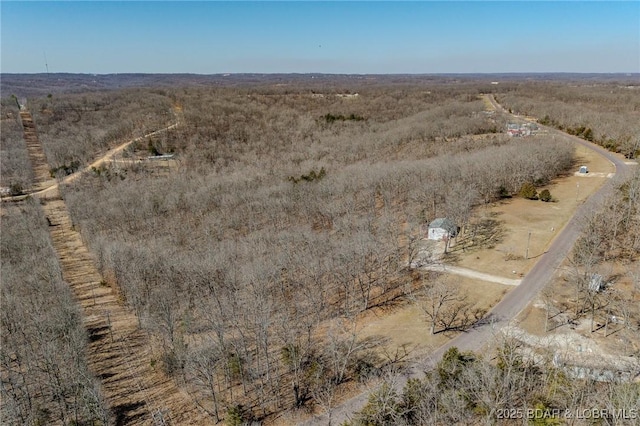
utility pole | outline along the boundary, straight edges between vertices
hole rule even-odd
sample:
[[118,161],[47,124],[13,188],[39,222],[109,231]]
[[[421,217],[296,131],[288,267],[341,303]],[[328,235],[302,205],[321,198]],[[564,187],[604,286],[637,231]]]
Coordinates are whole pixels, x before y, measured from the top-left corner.
[[46,51],[43,51],[45,61],[45,65],[47,76],[48,78],[49,76],[49,74],[48,63],[46,55]]
[[528,260],[529,256],[529,247],[531,235],[531,231],[529,231],[528,234],[527,244],[526,249],[525,260]]

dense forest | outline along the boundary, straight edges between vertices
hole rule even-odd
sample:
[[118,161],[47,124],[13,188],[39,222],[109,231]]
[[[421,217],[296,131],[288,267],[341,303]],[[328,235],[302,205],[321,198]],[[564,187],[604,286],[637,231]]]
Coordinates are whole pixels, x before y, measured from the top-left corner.
[[[359,338],[358,318],[373,307],[400,301],[416,284],[416,275],[409,265],[425,223],[439,216],[451,217],[466,232],[473,232],[476,207],[518,194],[524,185],[544,186],[574,165],[573,144],[544,133],[526,138],[508,138],[504,133],[506,118],[488,110],[479,93],[487,84],[402,84],[390,85],[365,84],[330,88],[278,85],[129,89],[45,96],[28,100],[53,175],[59,179],[84,167],[111,147],[174,123],[179,126],[129,145],[115,160],[60,188],[76,229],[80,231],[105,281],[136,315],[139,327],[147,331],[154,360],[214,422],[277,421],[281,413],[331,408],[353,383],[382,378],[401,367],[397,359],[380,357],[374,342]],[[34,200],[2,210],[3,416],[13,424],[113,422],[82,356],[86,336],[70,293],[65,290],[46,233],[47,224]],[[437,370],[421,381],[411,382],[402,395],[376,395],[354,424],[436,424],[490,422],[500,405],[560,407],[567,378],[517,358],[513,349],[498,364],[476,354],[450,353]],[[539,83],[515,87],[497,97],[505,106],[572,126],[589,126],[596,140],[615,139],[623,151],[636,134],[637,96],[616,101],[599,88],[582,87],[574,96],[590,92],[595,104],[627,118],[611,129],[577,108],[578,99],[556,100],[558,112],[544,103],[556,86]],[[28,188],[33,177],[22,141],[17,105],[10,99],[2,99],[2,185]],[[637,386],[608,387],[611,398],[637,398]],[[175,166],[164,167],[150,161],[133,161],[160,154],[174,154]],[[69,370],[51,372],[46,367],[54,353]],[[590,384],[581,381],[568,388],[592,399]],[[52,327],[41,330],[30,322],[45,321]],[[33,383],[23,396],[19,383]],[[33,407],[43,407],[38,421]]]
[[0,224],[2,236],[0,244],[2,291],[2,343],[0,350],[2,373],[2,423],[7,424],[35,425],[42,424],[90,424],[94,422],[108,425],[111,417],[107,403],[103,400],[99,382],[88,369],[84,355],[87,336],[82,323],[81,313],[66,283],[62,280],[56,254],[52,248],[45,218],[36,200],[30,200],[18,206],[3,207]]

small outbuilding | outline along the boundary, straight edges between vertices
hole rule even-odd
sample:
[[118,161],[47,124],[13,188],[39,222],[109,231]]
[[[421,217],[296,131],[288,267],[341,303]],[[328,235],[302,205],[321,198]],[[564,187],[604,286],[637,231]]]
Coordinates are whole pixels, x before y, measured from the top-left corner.
[[580,174],[586,174],[588,173],[588,169],[587,166],[580,166],[579,171]]
[[428,226],[428,239],[433,240],[446,240],[452,238],[456,236],[458,232],[458,228],[450,219],[446,218],[438,218],[431,222]]
[[588,289],[594,292],[598,292],[602,291],[605,287],[606,284],[602,275],[596,273],[592,273],[590,279]]

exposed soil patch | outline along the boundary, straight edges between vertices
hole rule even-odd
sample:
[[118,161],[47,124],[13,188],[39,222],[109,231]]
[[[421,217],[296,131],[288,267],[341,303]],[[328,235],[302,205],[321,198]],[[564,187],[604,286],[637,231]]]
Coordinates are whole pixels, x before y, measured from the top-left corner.
[[[107,285],[95,267],[93,260],[79,233],[75,230],[68,211],[56,185],[52,186],[45,196],[41,196],[41,204],[48,221],[50,235],[60,263],[63,279],[69,284],[83,312],[83,322],[88,331],[87,358],[90,369],[101,379],[103,391],[112,408],[117,424],[206,424],[211,422],[178,388],[175,383],[161,372],[152,368],[147,335],[137,327],[138,321],[135,315],[123,305],[118,290]],[[29,113],[23,110],[24,137],[28,147],[37,183],[47,182],[48,168]]]
[[54,247],[58,255],[64,280],[69,284],[84,313],[84,325],[89,331],[89,340],[87,348],[89,366],[102,381],[104,393],[113,408],[118,424],[151,424],[154,418],[161,417],[175,424],[206,424],[206,419],[195,405],[183,395],[170,378],[152,368],[147,336],[137,326],[138,321],[134,314],[124,307],[116,290],[106,285],[94,265],[91,257],[78,232],[74,230],[64,202],[55,192],[51,197],[43,200],[43,209],[51,225],[49,229]]
[[23,136],[25,141],[30,162],[33,169],[34,177],[34,189],[37,190],[52,184],[52,179],[49,172],[49,167],[47,161],[46,156],[38,138],[36,128],[31,113],[27,110],[20,110],[20,117],[23,128]]

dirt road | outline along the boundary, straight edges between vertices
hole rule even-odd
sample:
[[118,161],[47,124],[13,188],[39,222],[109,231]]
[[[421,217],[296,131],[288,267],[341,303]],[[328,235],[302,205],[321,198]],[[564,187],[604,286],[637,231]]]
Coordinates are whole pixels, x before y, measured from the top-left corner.
[[[38,196],[49,195],[55,193],[61,184],[73,182],[85,173],[92,171],[93,168],[97,168],[103,164],[112,160],[115,156],[123,151],[129,146],[137,142],[170,130],[175,128],[180,124],[176,122],[166,127],[149,133],[134,139],[128,141],[110,150],[102,156],[91,163],[82,169],[57,181],[50,179],[46,181],[41,178],[37,179],[38,184],[30,191],[23,195],[2,197],[2,201],[20,201],[29,196]],[[48,175],[48,167],[37,166],[32,160],[35,176],[42,176],[44,172]]]
[[[80,171],[66,177],[57,183],[49,178],[48,165],[36,132],[35,126],[28,111],[24,110],[21,114],[24,130],[24,139],[27,144],[37,187],[30,195],[38,197],[49,224],[49,233],[60,264],[63,279],[69,285],[82,312],[83,323],[89,337],[87,348],[87,360],[90,369],[100,380],[103,393],[108,402],[116,424],[141,425],[170,424],[192,424],[205,425],[214,423],[171,378],[154,365],[154,355],[150,353],[149,336],[138,327],[139,321],[135,314],[123,303],[119,289],[107,285],[94,263],[93,259],[80,234],[74,227],[67,208],[59,190],[59,184],[71,182],[92,169],[111,159],[128,146],[142,139],[175,128],[177,123],[119,145]],[[23,197],[8,197],[12,201],[17,201]]]
[[175,128],[179,124],[175,123],[164,128],[152,132],[124,143],[109,151],[104,155],[93,162],[81,170],[63,178],[59,183],[32,194],[33,195],[43,194],[57,189],[60,183],[68,183],[72,182],[85,173],[90,171],[94,168],[98,168],[103,164],[111,160],[129,146],[137,142],[162,133]]
[[50,224],[49,229],[53,246],[58,256],[63,279],[70,287],[83,313],[83,323],[89,337],[87,347],[87,361],[92,372],[100,378],[102,390],[114,415],[116,424],[139,425],[166,424],[209,424],[213,423],[177,385],[174,381],[154,365],[154,356],[150,352],[148,335],[138,327],[138,318],[123,302],[118,290],[106,284],[95,265],[93,259],[80,234],[74,228],[64,201],[56,188],[47,190],[47,196],[40,196],[41,206]]
[[[608,159],[616,167],[616,173],[608,182],[581,205],[572,218],[551,244],[546,253],[540,257],[537,263],[523,279],[520,284],[507,294],[490,312],[484,321],[472,329],[459,335],[410,368],[405,376],[399,377],[395,384],[396,390],[401,392],[408,379],[422,377],[424,371],[435,366],[449,348],[456,347],[463,351],[479,351],[504,327],[510,324],[517,316],[551,280],[563,260],[568,254],[579,236],[583,217],[591,211],[596,210],[607,194],[611,193],[618,184],[631,174],[635,163],[625,161],[620,157],[599,146],[549,127],[539,126],[552,134],[562,137],[594,151]],[[345,402],[331,411],[331,419],[326,414],[317,416],[304,423],[306,425],[316,425],[339,424],[346,420],[366,404],[370,392],[365,392]],[[485,97],[496,110],[504,114],[511,115],[490,94]]]
[[521,283],[521,279],[512,279],[484,273],[466,268],[444,264],[436,264],[422,267],[421,269],[457,275],[489,282],[491,282],[511,286],[516,286]]

